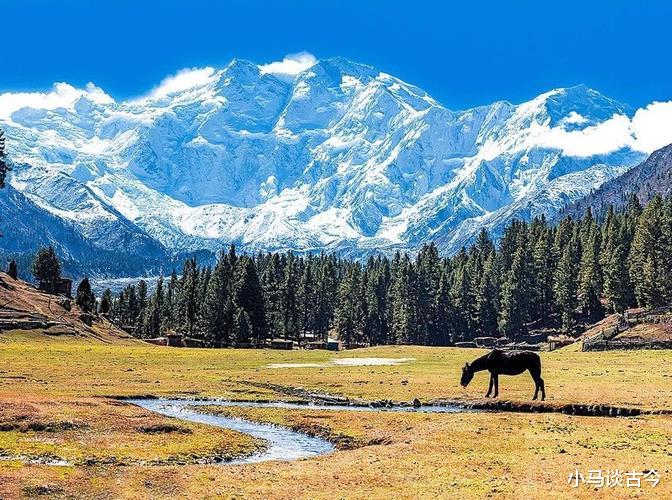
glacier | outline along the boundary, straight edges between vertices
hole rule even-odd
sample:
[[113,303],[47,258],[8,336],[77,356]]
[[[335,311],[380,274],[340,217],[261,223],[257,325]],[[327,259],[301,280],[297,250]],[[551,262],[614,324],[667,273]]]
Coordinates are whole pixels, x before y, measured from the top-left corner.
[[8,155],[14,166],[6,192],[0,192],[0,208],[13,217],[0,216],[0,249],[17,250],[11,228],[31,222],[20,217],[41,220],[42,239],[53,240],[66,233],[70,236],[61,250],[71,256],[122,251],[127,255],[159,257],[201,250],[215,251],[232,242],[246,251],[333,251],[350,257],[415,250],[425,242],[435,241],[443,252],[452,253],[471,242],[483,227],[497,237],[511,219],[553,214],[645,159],[648,153],[630,141],[608,146],[590,138],[618,119],[630,120],[636,111],[583,85],[552,90],[520,105],[503,101],[462,111],[449,110],[421,89],[369,66],[338,58],[317,60],[293,74],[274,72],[271,66],[236,59],[222,69],[206,68],[183,71],[140,98],[118,101],[91,83],[82,90],[61,82],[48,93],[0,94],[0,126],[8,136]]

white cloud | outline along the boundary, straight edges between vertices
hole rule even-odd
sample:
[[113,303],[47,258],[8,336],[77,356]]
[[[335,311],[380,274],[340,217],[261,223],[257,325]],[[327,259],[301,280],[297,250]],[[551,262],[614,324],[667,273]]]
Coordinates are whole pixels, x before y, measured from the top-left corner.
[[580,125],[585,124],[589,120],[575,111],[571,111],[562,121],[562,123],[567,124],[573,124]]
[[307,69],[316,64],[317,60],[314,55],[307,52],[301,52],[301,53],[286,55],[282,61],[278,61],[259,66],[261,73],[274,73],[295,75]]
[[87,84],[85,89],[78,89],[66,83],[55,83],[51,91],[45,92],[30,92],[8,93],[0,94],[0,119],[9,119],[12,113],[26,107],[36,109],[51,110],[59,108],[71,109],[79,98],[84,96],[95,102],[102,104],[111,104],[114,100],[102,90],[91,83]]
[[657,149],[672,143],[672,102],[654,102],[646,107],[638,109],[632,119],[624,115],[614,115],[609,119],[597,125],[574,131],[567,131],[562,127],[556,127],[540,126],[532,131],[526,146],[537,145],[561,149],[568,155],[577,156],[587,156],[610,153],[624,147],[629,147],[649,154]]
[[613,117],[597,125],[574,131],[568,131],[561,127],[544,127],[539,132],[538,139],[541,146],[561,149],[567,154],[573,156],[589,156],[597,154],[605,154],[619,149],[626,146],[634,146],[634,141],[630,128],[630,119],[623,115],[614,115]]
[[641,151],[651,152],[664,146],[672,143],[672,102],[654,102],[646,107],[638,109],[632,120],[631,125],[632,131],[636,138],[636,144]]
[[215,76],[215,70],[210,66],[205,68],[189,68],[180,70],[174,75],[167,77],[156,87],[151,91],[148,97],[153,98],[158,98],[167,96],[179,92],[194,88],[201,87],[210,83]]

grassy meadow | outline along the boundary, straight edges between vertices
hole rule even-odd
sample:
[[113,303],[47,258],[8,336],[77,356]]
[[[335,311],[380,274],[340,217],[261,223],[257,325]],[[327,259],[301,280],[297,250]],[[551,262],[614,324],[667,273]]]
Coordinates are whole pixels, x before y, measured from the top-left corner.
[[[462,365],[486,351],[462,349],[390,346],[342,352],[164,348],[133,342],[104,344],[71,337],[48,337],[36,332],[14,332],[0,334],[0,485],[0,497],[34,496],[103,498],[122,497],[304,497],[319,498],[446,497],[465,498],[525,496],[535,498],[559,497],[672,496],[672,416],[656,415],[631,418],[578,417],[559,414],[490,413],[420,414],[271,409],[210,408],[215,412],[285,425],[329,438],[337,444],[338,451],[328,456],[296,462],[220,466],[207,462],[242,455],[264,446],[261,442],[234,432],[160,417],[114,398],[124,396],[220,397],[234,399],[287,399],[285,395],[257,385],[264,383],[315,390],[355,398],[402,401],[443,399],[479,400],[487,390],[488,376],[480,372],[466,390],[458,385]],[[672,351],[659,351],[583,353],[573,346],[541,355],[548,403],[610,404],[657,411],[672,408]],[[643,484],[641,489],[570,487],[566,477],[578,467],[585,474],[589,469],[657,470],[663,478],[656,488]],[[500,377],[500,399],[530,401],[535,386],[529,376]],[[350,358],[407,358],[404,362],[389,366],[361,366]],[[69,465],[52,465],[60,458]]]

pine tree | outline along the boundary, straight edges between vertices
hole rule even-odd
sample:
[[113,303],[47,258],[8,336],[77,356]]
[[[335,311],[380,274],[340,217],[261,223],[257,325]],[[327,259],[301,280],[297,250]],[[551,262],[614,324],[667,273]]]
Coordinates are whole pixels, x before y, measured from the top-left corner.
[[233,292],[230,292],[226,300],[224,307],[223,322],[225,326],[225,329],[223,333],[221,342],[225,345],[235,345],[237,341],[235,326],[236,306],[234,305]]
[[157,282],[156,288],[150,299],[147,307],[143,314],[142,319],[141,331],[143,337],[152,338],[160,336],[162,332],[162,314],[164,310],[163,303],[164,298],[163,291],[163,276],[160,276]]
[[179,281],[175,270],[173,270],[167,285],[166,290],[162,315],[162,327],[169,330],[175,330],[177,303],[177,294]]
[[251,322],[248,313],[243,308],[239,308],[236,313],[234,324],[234,332],[236,343],[239,345],[246,345],[253,339],[253,329],[251,326]]
[[475,244],[478,254],[481,258],[483,260],[492,254],[495,250],[495,246],[486,229],[482,228],[477,237]]
[[337,273],[335,259],[332,255],[328,257],[323,255],[319,266],[317,291],[317,296],[315,326],[317,338],[323,341],[327,340],[328,333],[333,321],[337,298]]
[[138,302],[136,291],[136,286],[130,285],[125,291],[124,295],[125,297],[125,309],[123,318],[122,322],[128,325],[135,326],[137,323],[137,319],[140,313],[140,308]]
[[334,327],[339,339],[343,341],[348,348],[356,342],[360,341],[364,325],[364,314],[361,297],[362,290],[361,283],[361,271],[358,263],[352,263],[347,266],[346,273],[339,286],[338,291],[338,301],[334,316]]
[[299,283],[298,292],[298,301],[300,313],[299,326],[297,333],[297,340],[300,342],[305,339],[308,333],[313,333],[314,329],[314,318],[315,314],[314,310],[315,304],[315,283],[311,266],[308,262],[304,267],[303,273]]
[[17,280],[18,278],[18,270],[16,260],[12,259],[9,264],[8,268],[7,273],[12,279]]
[[496,336],[498,331],[498,314],[499,308],[498,297],[499,291],[495,258],[495,252],[493,249],[484,262],[482,275],[480,281],[476,297],[478,325],[479,332],[484,336]]
[[198,275],[197,293],[196,304],[196,321],[202,312],[203,306],[209,283],[212,273],[211,267],[207,266],[200,269]]
[[260,344],[265,339],[266,329],[263,294],[261,284],[252,259],[246,256],[243,256],[237,259],[235,266],[233,282],[233,294],[235,298],[235,304],[244,310],[248,317],[252,340]]
[[141,279],[138,284],[138,291],[137,295],[138,301],[137,300],[138,305],[138,309],[137,313],[133,319],[134,322],[137,322],[140,316],[146,307],[147,306],[148,292],[147,284],[145,280]]
[[266,315],[266,324],[271,338],[275,338],[279,336],[283,330],[283,321],[284,317],[282,303],[283,296],[281,287],[282,275],[282,271],[280,268],[280,256],[276,253],[269,258],[261,278],[264,300],[264,308]]
[[530,297],[532,289],[531,282],[531,270],[529,250],[523,246],[517,249],[514,255],[511,268],[502,284],[500,312],[498,325],[501,332],[505,337],[514,338],[526,333],[530,310]]
[[96,300],[91,288],[88,278],[84,277],[80,283],[77,288],[76,295],[76,303],[83,311],[88,312],[93,311],[96,305]]
[[570,243],[565,246],[563,251],[556,270],[554,278],[554,293],[561,316],[562,330],[567,333],[571,333],[575,325],[575,310],[577,306],[577,277],[576,266],[575,245]]
[[230,335],[231,324],[227,320],[225,307],[230,294],[230,280],[231,272],[229,268],[229,260],[226,255],[222,251],[209,281],[201,313],[199,317],[199,329],[206,343],[211,346],[215,346],[228,345],[231,340]]
[[455,341],[455,333],[453,319],[454,314],[453,305],[451,299],[449,277],[446,271],[440,273],[439,285],[435,302],[436,315],[435,324],[435,333],[430,342],[434,345],[449,345]]
[[634,302],[634,297],[632,293],[632,285],[630,281],[627,264],[628,260],[628,254],[626,245],[619,243],[612,252],[604,271],[604,286],[606,298],[615,312],[622,313]]
[[638,303],[645,307],[656,307],[663,304],[665,300],[665,291],[662,286],[661,277],[665,275],[665,248],[663,234],[663,205],[661,197],[657,194],[644,209],[638,219],[630,254],[630,274]]
[[552,232],[544,225],[537,236],[534,244],[532,257],[533,263],[533,287],[534,291],[531,312],[533,316],[531,320],[540,320],[546,323],[551,313],[554,300],[553,295],[553,276],[555,269],[555,256],[553,251]]
[[103,292],[99,306],[99,313],[102,315],[106,315],[109,313],[113,303],[113,296],[111,290],[108,288]]
[[474,304],[471,287],[472,281],[469,268],[465,258],[463,263],[456,268],[451,300],[454,306],[454,312],[453,316],[455,337],[456,341],[472,340],[476,335],[476,332],[472,324],[472,316],[471,311]]
[[580,266],[579,275],[579,289],[580,305],[584,315],[594,320],[599,319],[603,314],[603,309],[600,300],[602,292],[602,279],[601,268],[599,262],[600,246],[599,233],[595,228],[593,223],[592,227],[586,230],[586,239],[583,249]]
[[661,221],[661,239],[659,243],[660,258],[659,279],[663,293],[662,302],[668,304],[672,301],[672,195],[664,203]]
[[436,333],[434,324],[436,315],[435,304],[440,279],[439,270],[439,254],[436,245],[432,242],[431,244],[423,246],[418,255],[416,263],[417,277],[415,290],[417,303],[416,307],[417,315],[416,335],[413,342],[420,344],[427,344],[430,338],[434,337]]
[[53,291],[53,287],[56,280],[60,278],[61,266],[58,258],[53,247],[49,246],[50,247],[44,247],[39,249],[32,263],[32,273],[36,279],[40,281],[41,286],[48,289],[49,291]]
[[180,291],[178,298],[178,310],[177,325],[178,331],[185,334],[189,337],[193,337],[195,325],[198,318],[199,305],[198,301],[199,295],[199,273],[195,257],[186,261],[184,265],[179,287]]
[[379,258],[375,260],[370,259],[366,271],[367,276],[365,280],[364,289],[365,319],[365,336],[370,345],[385,344],[389,342],[388,304],[387,305],[389,283],[390,279],[389,266],[388,260]]

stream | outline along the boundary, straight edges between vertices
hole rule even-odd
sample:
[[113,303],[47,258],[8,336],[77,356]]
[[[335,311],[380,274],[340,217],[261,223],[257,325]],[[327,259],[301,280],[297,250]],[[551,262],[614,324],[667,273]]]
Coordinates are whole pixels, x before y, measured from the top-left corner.
[[277,402],[243,402],[211,400],[149,399],[137,399],[127,401],[152,412],[186,421],[210,425],[240,432],[266,441],[267,447],[264,451],[225,462],[229,465],[256,463],[268,461],[293,461],[328,454],[335,450],[334,445],[327,440],[292,430],[286,427],[249,421],[244,419],[199,413],[190,407],[212,405],[231,407],[255,408],[271,408],[313,410],[399,412],[442,413],[451,413],[469,411],[457,406],[424,406],[417,408],[406,406],[394,406],[377,408],[356,406],[337,405],[304,404]]

